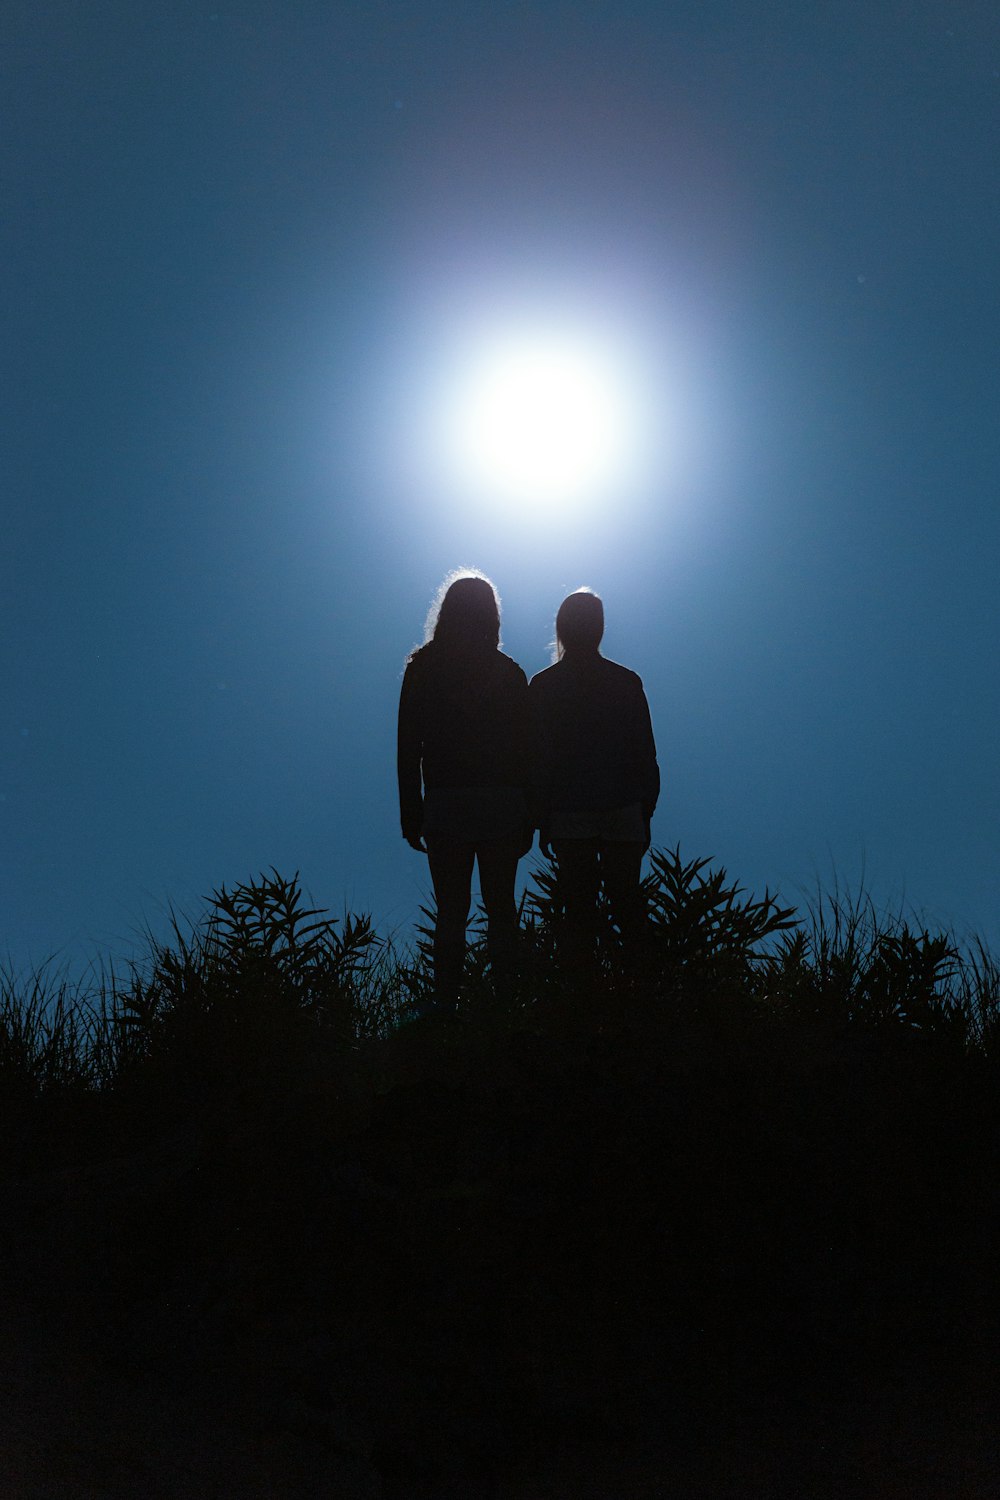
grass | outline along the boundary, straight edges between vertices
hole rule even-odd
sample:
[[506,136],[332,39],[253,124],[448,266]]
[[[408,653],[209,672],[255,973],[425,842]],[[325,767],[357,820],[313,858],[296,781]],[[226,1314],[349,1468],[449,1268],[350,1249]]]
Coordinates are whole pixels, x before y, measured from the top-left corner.
[[[653,850],[645,884],[650,916],[649,940],[641,956],[623,956],[608,913],[602,909],[594,969],[582,996],[579,976],[562,975],[557,957],[562,906],[556,869],[538,864],[522,907],[522,975],[516,994],[498,998],[491,987],[481,913],[472,930],[460,1016],[477,1023],[544,1027],[551,1003],[561,996],[583,1016],[593,1003],[602,1008],[627,980],[632,1008],[696,1011],[704,1004],[723,1003],[740,1025],[781,1026],[821,1038],[876,1035],[904,1047],[915,1042],[995,1060],[1000,1006],[1000,963],[980,941],[959,947],[949,934],[912,927],[903,914],[882,910],[866,892],[819,891],[801,915],[769,894],[754,899],[704,858],[685,862],[678,851]],[[298,880],[272,871],[244,884],[212,893],[203,916],[188,923],[173,915],[169,940],[148,938],[146,958],[120,973],[108,967],[80,983],[46,969],[24,981],[0,972],[0,1083],[6,1095],[39,1100],[69,1093],[111,1093],[138,1073],[172,1072],[192,1079],[274,1066],[273,1048],[307,1040],[343,1054],[391,1037],[428,1000],[432,910],[425,911],[414,950],[401,949],[374,931],[369,918],[348,913],[339,921],[306,906]]]
[[[881,1410],[887,1422],[930,1402],[941,1427],[996,1396],[992,1225],[1000,1216],[997,1179],[1000,969],[990,953],[879,910],[867,894],[819,893],[802,913],[742,891],[724,870],[659,849],[649,860],[649,937],[641,953],[623,953],[604,911],[591,974],[566,974],[559,963],[561,906],[557,871],[541,865],[525,898],[519,983],[494,987],[480,928],[475,928],[458,1014],[428,1014],[427,922],[412,951],[396,947],[357,915],[334,920],[306,905],[298,881],[273,871],[210,898],[203,916],[150,943],[145,961],[77,985],[58,975],[0,984],[0,1109],[4,1163],[1,1245],[8,1283],[116,1361],[142,1359],[179,1383],[208,1368],[334,1412],[387,1497],[500,1494],[488,1485],[577,1463],[684,1467],[699,1443],[736,1454],[782,1420],[785,1445],[822,1411]],[[800,1452],[766,1494],[825,1494]]]

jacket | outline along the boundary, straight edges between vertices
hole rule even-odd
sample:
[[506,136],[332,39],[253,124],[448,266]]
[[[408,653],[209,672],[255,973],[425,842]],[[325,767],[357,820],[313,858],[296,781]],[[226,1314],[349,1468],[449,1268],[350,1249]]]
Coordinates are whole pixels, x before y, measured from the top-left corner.
[[653,815],[660,791],[660,776],[648,705],[640,676],[595,652],[569,654],[532,678],[529,687],[533,741],[532,806],[536,826],[543,828],[552,811],[599,811],[639,803],[648,822]]
[[400,695],[397,743],[397,763],[401,824],[405,838],[420,835],[424,789],[472,787],[519,787],[528,793],[530,776],[528,688],[525,673],[510,657],[495,649],[463,651],[430,642],[418,650],[406,666]]

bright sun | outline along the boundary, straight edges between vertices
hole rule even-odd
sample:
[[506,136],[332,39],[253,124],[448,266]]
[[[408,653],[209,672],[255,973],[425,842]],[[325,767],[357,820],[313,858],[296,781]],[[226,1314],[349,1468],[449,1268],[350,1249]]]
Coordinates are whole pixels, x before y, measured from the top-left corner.
[[452,405],[450,445],[462,483],[501,500],[548,507],[576,502],[610,489],[628,463],[633,438],[632,413],[625,384],[606,353],[565,336],[522,335],[501,339],[481,349],[466,368],[461,391]]

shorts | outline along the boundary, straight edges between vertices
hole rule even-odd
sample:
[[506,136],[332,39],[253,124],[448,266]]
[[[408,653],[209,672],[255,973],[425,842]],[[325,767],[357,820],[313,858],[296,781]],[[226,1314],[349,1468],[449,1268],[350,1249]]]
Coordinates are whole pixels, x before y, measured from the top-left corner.
[[649,836],[649,829],[640,803],[636,802],[619,807],[607,809],[575,809],[554,811],[548,820],[546,831],[549,839],[599,839],[609,842],[639,842],[645,845]]
[[473,843],[490,842],[522,837],[528,820],[527,801],[520,787],[489,787],[430,788],[425,793],[422,833],[425,838],[449,838]]

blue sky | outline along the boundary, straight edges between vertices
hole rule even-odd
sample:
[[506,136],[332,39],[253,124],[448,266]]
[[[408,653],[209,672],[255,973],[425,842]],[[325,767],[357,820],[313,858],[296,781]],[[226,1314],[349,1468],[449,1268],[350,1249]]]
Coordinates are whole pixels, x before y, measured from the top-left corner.
[[[530,674],[545,665],[555,609],[567,589],[589,583],[606,598],[606,652],[641,672],[650,699],[665,784],[653,840],[720,861],[747,886],[799,901],[817,882],[867,880],[875,897],[1000,943],[1000,795],[997,772],[1000,393],[1000,17],[992,6],[536,4],[18,5],[4,23],[2,175],[3,473],[0,949],[15,966],[130,952],[142,928],[270,865],[300,876],[321,905],[362,909],[404,936],[428,887],[426,868],[398,837],[393,726],[402,664],[441,576],[461,563],[484,568],[503,594],[505,647]],[[488,505],[442,486],[413,442],[441,350],[469,317],[548,308],[617,321],[645,352],[659,449],[643,476],[577,513]]]

